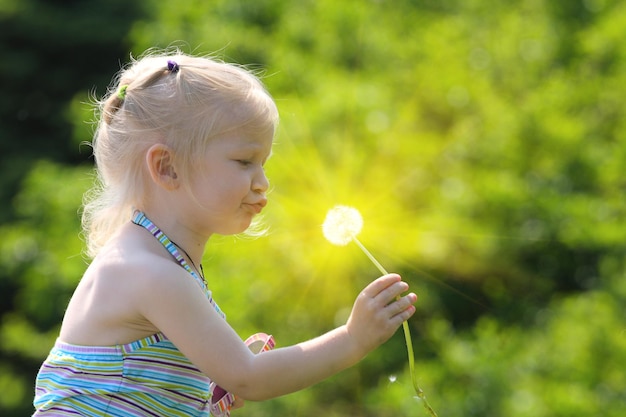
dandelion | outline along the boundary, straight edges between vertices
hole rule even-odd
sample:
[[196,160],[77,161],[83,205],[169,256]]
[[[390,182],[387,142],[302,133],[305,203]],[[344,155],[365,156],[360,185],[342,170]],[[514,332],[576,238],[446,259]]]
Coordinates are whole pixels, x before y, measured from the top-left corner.
[[[335,245],[344,246],[353,241],[372,262],[383,275],[389,274],[385,269],[357,238],[363,226],[363,219],[359,211],[355,208],[342,205],[338,205],[329,210],[322,226],[322,230],[325,237],[329,242]],[[413,347],[409,330],[408,323],[404,320],[403,327],[407,349],[409,364],[409,368],[414,389],[417,396],[422,402],[431,417],[437,417],[437,415],[426,399],[424,392],[418,385],[415,370]],[[389,379],[391,383],[395,382],[395,376],[391,376]]]
[[338,205],[328,211],[326,218],[322,226],[322,230],[325,237],[330,243],[340,246],[344,246],[353,241],[357,244],[365,254],[374,264],[383,275],[389,274],[382,266],[356,237],[361,231],[363,224],[363,220],[359,211],[355,208],[342,205]]
[[334,245],[344,246],[351,242],[361,231],[363,224],[363,220],[361,215],[357,209],[346,206],[338,205],[329,211],[322,227],[323,233],[326,239]]

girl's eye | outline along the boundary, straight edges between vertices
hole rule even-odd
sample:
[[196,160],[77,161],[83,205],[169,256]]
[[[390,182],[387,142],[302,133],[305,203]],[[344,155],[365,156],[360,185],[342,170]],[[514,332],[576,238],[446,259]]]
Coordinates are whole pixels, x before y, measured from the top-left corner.
[[247,166],[246,167],[252,164],[252,161],[248,160],[237,160],[238,163],[243,166]]

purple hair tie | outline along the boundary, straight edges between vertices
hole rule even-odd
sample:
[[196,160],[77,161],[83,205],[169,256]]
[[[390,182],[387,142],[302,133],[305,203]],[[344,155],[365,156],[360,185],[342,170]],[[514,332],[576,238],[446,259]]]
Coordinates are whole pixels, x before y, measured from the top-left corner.
[[176,62],[172,60],[168,60],[167,63],[167,69],[172,73],[176,73],[179,71],[180,67]]

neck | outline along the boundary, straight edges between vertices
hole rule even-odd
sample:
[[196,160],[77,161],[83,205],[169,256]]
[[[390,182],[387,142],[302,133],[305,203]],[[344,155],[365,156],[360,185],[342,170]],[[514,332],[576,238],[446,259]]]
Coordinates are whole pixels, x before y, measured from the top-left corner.
[[181,250],[188,259],[191,264],[191,265],[195,270],[198,275],[204,280],[205,279],[202,264],[200,259],[197,263],[196,263],[186,250],[175,242],[170,239],[171,242]]
[[186,257],[190,262],[192,266],[197,266],[196,269],[200,268],[201,261],[208,238],[195,232],[192,227],[187,223],[179,221],[176,217],[171,215],[171,213],[164,213],[163,210],[141,210],[149,220],[157,226],[180,250],[182,255]]

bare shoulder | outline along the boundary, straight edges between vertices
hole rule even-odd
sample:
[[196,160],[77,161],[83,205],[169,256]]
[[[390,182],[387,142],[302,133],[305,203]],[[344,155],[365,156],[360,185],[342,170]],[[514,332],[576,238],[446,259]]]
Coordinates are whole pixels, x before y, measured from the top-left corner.
[[[129,304],[139,309],[145,304],[151,304],[158,298],[177,291],[189,291],[198,292],[199,288],[192,276],[180,266],[161,244],[148,234],[131,229],[125,236],[105,249],[94,262],[94,277],[98,284],[123,298],[130,299]],[[120,294],[122,289],[124,294]]]
[[126,234],[110,242],[93,261],[82,278],[68,306],[61,331],[61,339],[71,343],[93,345],[109,345],[130,342],[160,331],[159,326],[151,317],[155,305],[161,305],[166,298],[178,293],[177,299],[183,299],[194,293],[202,293],[191,275],[178,265],[168,252],[153,238],[148,234],[137,233],[131,229]]
[[204,292],[194,277],[178,264],[169,252],[153,237],[141,229],[131,227],[118,246],[114,246],[106,253],[98,268],[105,278],[112,292],[118,292],[119,287],[125,289],[124,299],[127,305],[132,306],[133,313],[149,322],[161,331],[173,326],[182,313],[191,313],[206,317],[207,311],[214,310]]

